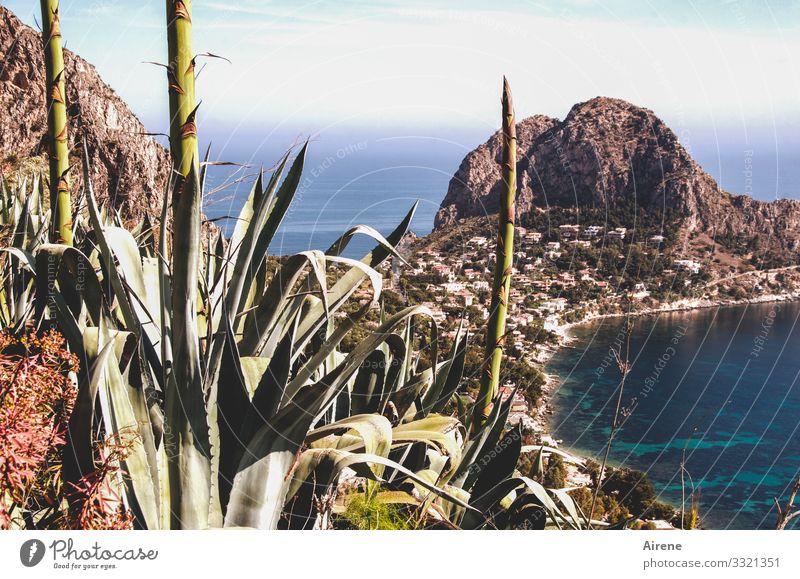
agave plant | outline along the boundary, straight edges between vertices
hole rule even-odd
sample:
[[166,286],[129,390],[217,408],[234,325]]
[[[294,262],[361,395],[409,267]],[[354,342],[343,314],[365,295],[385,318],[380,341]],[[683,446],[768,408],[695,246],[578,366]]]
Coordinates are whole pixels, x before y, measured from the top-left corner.
[[9,329],[19,334],[33,314],[34,278],[35,263],[34,254],[37,249],[48,242],[48,229],[50,225],[50,218],[45,199],[44,183],[37,175],[27,176],[21,174],[11,183],[0,174],[0,225],[4,247],[0,249],[3,266],[0,290],[0,329]]
[[[190,338],[172,331],[176,318],[170,291],[176,284],[175,256],[163,218],[158,235],[149,235],[145,221],[129,233],[112,213],[101,211],[94,199],[87,162],[84,167],[88,219],[78,223],[75,248],[38,242],[7,257],[5,271],[28,274],[30,322],[40,325],[57,325],[80,360],[79,389],[63,459],[66,484],[75,484],[101,460],[93,427],[98,416],[105,434],[131,441],[120,466],[127,475],[118,482],[139,528],[203,528],[207,526],[306,527],[325,519],[318,509],[299,517],[296,505],[313,496],[336,496],[341,474],[353,471],[370,485],[364,490],[402,503],[435,520],[467,528],[518,526],[525,507],[551,525],[580,526],[580,520],[569,515],[568,503],[515,471],[522,438],[517,431],[504,432],[510,402],[497,401],[483,425],[470,434],[471,409],[462,405],[456,416],[444,415],[458,403],[468,336],[461,333],[442,360],[437,352],[438,330],[425,307],[413,306],[385,319],[350,353],[339,349],[343,338],[377,306],[383,285],[377,267],[388,258],[401,259],[395,249],[413,218],[414,207],[386,239],[366,225],[350,229],[325,252],[311,251],[284,258],[276,271],[268,271],[267,249],[299,184],[306,147],[291,161],[284,157],[273,174],[257,179],[227,244],[219,236],[207,243],[192,300],[183,306],[195,316],[194,344],[177,344]],[[177,482],[169,465],[181,459],[181,448],[170,447],[176,419],[169,413],[169,396],[178,396],[174,369],[189,350],[198,352],[200,408],[185,407],[177,423],[204,424],[210,444],[207,481],[179,470]],[[368,235],[376,241],[375,249],[358,261],[341,256],[355,235]],[[427,331],[433,363],[425,368],[413,350],[414,332]],[[368,288],[370,299],[357,301],[362,288]],[[204,174],[195,181],[202,192]],[[287,519],[287,503],[295,515]]]
[[[340,348],[344,338],[378,306],[383,286],[379,266],[389,258],[403,260],[396,250],[413,217],[416,205],[386,238],[366,225],[346,231],[327,251],[308,251],[283,258],[271,268],[267,251],[300,183],[308,144],[282,158],[272,173],[259,173],[228,241],[220,233],[201,241],[201,211],[207,163],[197,160],[190,2],[167,1],[173,175],[167,184],[157,232],[147,219],[128,232],[114,212],[97,206],[84,150],[84,213],[76,220],[74,245],[50,244],[42,237],[41,195],[26,195],[22,211],[20,190],[5,196],[4,217],[16,233],[3,265],[3,311],[5,327],[57,326],[79,359],[78,390],[63,453],[64,483],[76,486],[103,461],[103,440],[127,440],[125,453],[117,453],[119,493],[139,528],[158,529],[225,527],[262,528],[328,526],[343,475],[356,475],[356,490],[409,506],[423,517],[466,528],[504,528],[528,525],[581,527],[581,520],[566,492],[550,491],[515,470],[523,442],[519,430],[505,430],[510,404],[486,392],[492,403],[488,412],[465,405],[459,394],[468,336],[459,334],[446,357],[438,359],[438,327],[426,307],[412,305],[381,321],[348,353]],[[342,255],[355,235],[367,235],[377,243],[359,261]],[[413,346],[423,331],[430,348],[428,366],[422,364]]]

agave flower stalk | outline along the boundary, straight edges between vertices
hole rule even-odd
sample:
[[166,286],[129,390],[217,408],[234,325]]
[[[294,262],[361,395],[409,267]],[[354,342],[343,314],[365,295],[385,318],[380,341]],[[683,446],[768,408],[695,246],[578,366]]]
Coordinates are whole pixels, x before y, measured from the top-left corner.
[[512,275],[512,267],[515,220],[516,173],[516,152],[517,146],[515,122],[511,92],[507,79],[504,78],[502,99],[503,129],[502,171],[504,187],[501,192],[499,216],[499,227],[496,250],[496,264],[494,276],[490,319],[487,328],[484,366],[482,371],[480,392],[474,409],[473,427],[478,428],[489,415],[492,401],[495,397],[498,390],[504,342],[508,300]]
[[184,177],[188,176],[191,165],[199,165],[199,156],[195,115],[196,111],[195,90],[195,69],[192,42],[192,0],[166,0],[168,36],[168,48],[169,62],[167,68],[169,87],[170,117],[170,146],[174,169]]
[[170,118],[170,144],[175,179],[172,191],[173,226],[172,243],[172,340],[173,372],[168,378],[165,396],[167,418],[172,428],[165,432],[169,465],[169,486],[172,528],[205,528],[208,524],[211,471],[211,447],[202,380],[196,305],[201,243],[201,193],[199,181],[199,161],[197,140],[194,61],[192,49],[191,0],[166,0],[169,63],[167,69],[169,84]]
[[52,238],[56,243],[72,244],[72,214],[68,175],[69,163],[69,152],[67,134],[67,119],[64,75],[65,71],[61,38],[59,10],[59,0],[41,0],[42,31],[46,70],[48,121],[49,173],[50,180],[52,217]]

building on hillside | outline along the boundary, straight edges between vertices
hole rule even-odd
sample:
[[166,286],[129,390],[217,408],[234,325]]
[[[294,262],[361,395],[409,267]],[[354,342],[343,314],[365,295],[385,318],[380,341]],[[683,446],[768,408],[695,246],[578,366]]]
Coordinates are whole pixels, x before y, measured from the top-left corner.
[[698,274],[701,268],[701,264],[692,260],[683,259],[679,259],[674,262],[675,267],[681,270],[687,271],[693,274]]
[[598,225],[592,225],[585,228],[583,232],[583,235],[588,238],[595,238],[603,231],[603,227]]
[[473,305],[474,299],[474,295],[466,289],[462,289],[462,290],[455,293],[455,295],[458,299],[461,304],[466,307]]
[[625,240],[627,233],[627,228],[623,227],[618,227],[611,231],[607,232],[606,237],[611,241],[619,241],[621,242]]
[[576,225],[559,225],[559,229],[562,239],[574,239],[579,235],[580,231],[580,226]]
[[451,294],[455,294],[464,290],[465,288],[465,284],[460,282],[450,282],[441,284],[442,289],[444,289],[447,293]]
[[548,312],[552,314],[562,312],[566,310],[567,306],[567,302],[566,298],[555,298],[545,302],[541,304],[540,309],[544,311]]
[[440,282],[446,283],[454,281],[455,277],[451,267],[448,265],[440,264],[436,264],[431,267],[431,271],[433,276]]
[[463,273],[467,280],[472,281],[476,280],[480,278],[481,274],[479,271],[472,269],[464,269]]

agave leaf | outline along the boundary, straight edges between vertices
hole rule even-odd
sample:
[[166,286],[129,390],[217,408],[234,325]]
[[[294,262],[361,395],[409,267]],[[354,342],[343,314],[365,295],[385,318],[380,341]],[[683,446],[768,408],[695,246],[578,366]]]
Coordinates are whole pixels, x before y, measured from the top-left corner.
[[93,447],[94,449],[93,431],[95,402],[98,390],[103,379],[107,363],[113,351],[113,343],[107,343],[87,368],[87,372],[79,374],[78,392],[68,426],[66,445],[62,451],[64,483],[76,485],[82,477],[95,469]]
[[414,404],[418,401],[421,394],[428,390],[433,382],[433,368],[428,368],[407,380],[403,380],[404,368],[401,362],[397,385],[392,393],[390,400],[401,420],[412,420],[416,418],[416,413],[413,409]]
[[351,398],[351,409],[354,414],[378,412],[383,387],[386,382],[387,361],[388,355],[382,349],[378,349],[369,354],[357,373],[352,387]]
[[5,252],[17,258],[24,269],[33,274],[35,274],[35,259],[32,253],[23,249],[15,247],[4,247],[0,248],[0,252]]
[[248,384],[230,324],[226,316],[223,320],[225,334],[223,358],[220,368],[220,386],[216,393],[217,423],[219,442],[218,448],[219,490],[220,505],[223,513],[228,499],[233,478],[242,453],[241,445],[247,442],[240,439],[241,418],[245,416],[252,406]]
[[208,524],[211,482],[211,436],[203,382],[203,371],[200,359],[196,304],[200,258],[200,216],[201,196],[196,164],[192,162],[187,176],[175,187],[173,195],[172,323],[171,327],[173,369],[165,391],[166,420],[171,428],[164,433],[168,448],[172,528],[206,528]]
[[[308,264],[312,265],[313,271],[319,276],[319,264],[318,259],[322,254],[320,252],[308,251],[291,256],[276,275],[256,309],[252,314],[252,319],[245,328],[243,336],[239,344],[240,353],[245,356],[255,356],[267,340],[290,296],[291,291],[303,275]],[[324,280],[324,270],[321,277]],[[325,287],[323,280],[321,287]]]
[[[369,454],[375,454],[386,457],[392,442],[393,433],[391,423],[383,416],[371,414],[362,414],[353,416],[328,425],[317,428],[310,432],[306,438],[306,442],[310,444],[327,436],[352,431],[357,433],[361,443],[361,447]],[[380,476],[380,472],[375,473]]]
[[422,418],[432,412],[441,412],[458,388],[462,380],[467,347],[467,336],[461,337],[461,327],[459,327],[448,360],[436,377],[432,386],[425,394],[422,401],[422,405],[416,418]]
[[266,369],[260,376],[251,400],[252,403],[242,421],[241,432],[241,440],[249,440],[255,433],[270,417],[274,416],[280,406],[291,371],[291,349],[294,336],[294,328],[283,338],[276,351],[276,355],[270,360],[262,358],[256,359],[268,362]]
[[482,452],[481,461],[474,463],[478,476],[472,490],[473,494],[480,496],[498,484],[503,480],[512,476],[519,458],[520,450],[522,443],[522,437],[521,428],[517,426],[507,432],[502,440],[487,452]]
[[[388,249],[379,243],[371,252],[364,256],[361,261],[367,268],[352,268],[339,278],[329,291],[329,312],[335,312],[356,290],[360,285],[391,253]],[[326,315],[323,305],[319,304],[309,311],[300,330],[301,344],[305,344],[313,333],[321,327]],[[396,229],[385,240],[393,247],[400,242],[407,231],[416,210],[418,204],[415,203]],[[373,300],[378,301],[380,284],[373,282],[374,293]],[[340,252],[345,247],[339,247]]]
[[466,490],[471,489],[480,472],[480,462],[486,459],[486,454],[491,452],[497,444],[507,419],[513,397],[512,395],[503,403],[498,395],[495,401],[489,416],[480,428],[466,444],[462,461],[454,477],[454,484]]
[[270,205],[268,218],[260,231],[254,247],[254,267],[247,269],[245,287],[249,287],[253,279],[265,265],[265,258],[269,247],[295,195],[301,180],[309,143],[306,141],[296,156],[285,178]]
[[277,413],[272,420],[261,426],[247,445],[234,478],[224,523],[226,527],[250,527],[262,529],[275,529],[288,491],[287,476],[303,441],[317,414],[338,393],[333,385],[335,376],[329,376],[328,380],[303,388],[291,402]]
[[543,505],[550,518],[559,526],[558,519],[562,520],[572,527],[576,528],[575,523],[568,520],[558,508],[548,492],[541,484],[527,477],[520,477],[520,479],[525,485],[528,491],[532,492]]
[[[248,198],[239,215],[229,246],[229,255],[227,261],[232,266],[228,275],[224,298],[227,315],[232,320],[235,315],[239,313],[239,302],[245,286],[246,272],[252,265],[254,245],[258,234],[268,213],[268,206],[269,201],[263,190],[263,174],[259,173],[258,177]],[[279,171],[283,168],[282,164]]]
[[[89,168],[89,162],[88,151],[84,142],[83,153],[83,170],[84,188],[86,193],[87,205],[90,221],[94,232],[95,238],[109,282],[127,328],[138,335],[139,327],[133,308],[129,300],[114,258],[112,250],[105,233],[105,228],[95,198]],[[121,253],[124,260],[127,256],[124,249]],[[120,243],[124,248],[124,243]]]
[[131,233],[121,227],[108,227],[103,230],[105,243],[116,260],[118,273],[137,296],[144,296],[147,291],[142,266],[142,258],[135,239]]
[[94,323],[98,323],[103,296],[99,282],[87,257],[77,249],[67,245],[41,244],[35,252],[36,273],[37,318],[41,317],[56,288],[56,284],[64,299],[76,320],[80,322],[87,313]]
[[425,418],[397,425],[393,429],[393,439],[395,443],[422,442],[437,448],[446,454],[456,466],[460,462],[461,452],[461,442],[465,433],[463,427],[456,418],[432,414]]
[[325,252],[327,256],[340,256],[353,237],[358,234],[365,235],[377,241],[379,245],[391,255],[398,258],[403,264],[408,264],[402,255],[396,250],[395,245],[388,240],[372,227],[365,225],[358,225],[353,227],[335,241]]
[[[97,345],[105,347],[111,346],[112,354],[107,359],[98,392],[100,406],[106,428],[118,438],[117,442],[126,446],[126,455],[120,463],[126,475],[124,479],[128,488],[127,497],[130,505],[139,521],[144,521],[147,529],[159,529],[160,522],[157,486],[153,477],[153,468],[157,474],[157,466],[154,462],[156,454],[150,424],[141,424],[134,409],[134,404],[146,407],[141,390],[133,389],[128,386],[119,370],[119,359],[114,351],[126,348],[125,343],[134,337],[128,332],[117,332],[104,337]],[[90,347],[91,341],[86,344],[87,353],[91,356]],[[100,336],[107,331],[101,326]]]
[[577,507],[573,499],[565,489],[551,489],[551,491],[559,500],[564,506],[571,520],[567,522],[578,528],[581,528],[581,519],[578,515]]
[[[358,368],[362,364],[369,354],[386,341],[387,337],[399,326],[403,324],[406,320],[418,315],[432,316],[432,312],[427,307],[421,306],[411,306],[397,313],[366,338],[360,342],[338,367],[338,375],[336,383],[337,388],[347,380]],[[307,380],[307,373],[298,373],[298,376],[293,379],[286,388],[286,399],[291,399],[295,392],[299,390]]]
[[319,369],[323,368],[328,359],[342,340],[370,310],[370,305],[366,304],[353,314],[343,319],[330,336],[319,348],[315,354],[296,372],[294,377],[285,389],[283,398],[286,402],[305,385],[309,382]]
[[[424,474],[415,473],[396,462],[382,456],[363,453],[352,453],[337,449],[327,448],[323,449],[311,449],[304,451],[303,455],[310,455],[314,460],[309,460],[302,472],[295,471],[291,488],[293,495],[307,476],[325,460],[333,461],[332,476],[328,484],[333,483],[344,468],[355,468],[358,474],[374,481],[381,482],[380,476],[375,475],[374,466],[381,466],[393,469],[403,474],[413,483],[435,495],[453,503],[465,509],[472,510],[470,506],[458,496],[438,487]],[[373,468],[365,469],[357,468],[361,465],[373,465]]]

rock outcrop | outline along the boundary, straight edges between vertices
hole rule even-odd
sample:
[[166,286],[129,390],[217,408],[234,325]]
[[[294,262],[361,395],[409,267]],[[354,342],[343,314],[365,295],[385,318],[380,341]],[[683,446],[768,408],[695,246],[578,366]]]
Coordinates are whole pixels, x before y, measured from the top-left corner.
[[[160,210],[164,184],[169,168],[168,152],[146,133],[146,129],[127,106],[101,78],[93,66],[70,51],[65,49],[66,91],[69,119],[69,141],[72,148],[77,143],[85,142],[89,151],[93,187],[101,202],[110,201],[126,219],[137,219],[145,213],[157,214]],[[24,24],[7,9],[0,6],[0,130],[0,162],[45,154],[46,113],[43,51],[40,34]],[[81,175],[79,150],[74,148],[76,168],[70,173],[75,191],[80,185]]]
[[[447,193],[435,218],[435,228],[451,224],[463,217],[480,216],[496,213],[499,207],[499,196],[502,183],[501,166],[501,132],[497,131],[488,141],[469,153],[462,161],[458,170],[450,181]],[[531,147],[538,138],[558,125],[559,120],[541,115],[528,118],[517,124],[517,139],[518,161],[524,161],[532,154]],[[525,213],[531,209],[529,202],[533,199],[526,196],[517,196],[517,210]]]
[[[517,213],[522,216],[537,207],[613,207],[618,200],[632,201],[645,208],[671,209],[683,216],[685,231],[703,230],[713,236],[758,235],[788,251],[800,247],[800,201],[782,200],[769,203],[726,193],[692,158],[679,142],[673,131],[651,111],[618,99],[598,97],[574,106],[563,121],[536,116],[524,120],[518,125],[525,138],[519,138],[521,154],[518,169]],[[501,183],[499,163],[499,132],[466,157],[450,183],[448,192],[437,215],[435,226],[440,229],[461,218],[497,212],[497,188]]]

